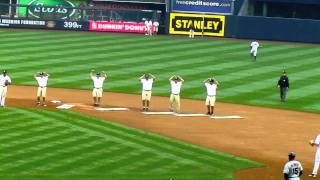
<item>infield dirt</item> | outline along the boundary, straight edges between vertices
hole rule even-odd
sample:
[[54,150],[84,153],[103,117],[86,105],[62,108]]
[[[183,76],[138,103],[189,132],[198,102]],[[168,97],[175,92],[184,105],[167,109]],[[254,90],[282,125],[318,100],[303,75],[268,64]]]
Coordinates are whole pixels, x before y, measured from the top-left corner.
[[[304,174],[302,179],[308,179],[307,174],[311,172],[314,157],[315,149],[308,145],[308,141],[314,138],[319,131],[320,123],[320,115],[316,114],[258,107],[223,103],[216,103],[215,115],[240,115],[245,119],[234,119],[214,120],[207,117],[178,117],[170,115],[145,115],[141,113],[141,104],[140,95],[115,93],[105,92],[102,102],[103,106],[112,107],[126,107],[130,109],[129,111],[116,111],[108,112],[95,110],[92,104],[91,91],[83,90],[53,88],[49,88],[47,100],[59,100],[65,103],[77,105],[72,110],[129,126],[180,140],[189,143],[239,156],[265,164],[267,167],[261,168],[244,170],[236,173],[236,179],[243,180],[264,180],[269,179],[278,180],[283,179],[282,169],[284,164],[287,160],[287,153],[294,150],[297,154],[297,159],[301,161],[305,169]],[[44,107],[37,107],[35,101],[36,87],[24,86],[10,86],[8,92],[7,105],[17,107],[42,108]],[[203,101],[182,99],[182,112],[187,113],[205,113],[206,109]],[[168,97],[159,97],[153,96],[151,102],[151,111],[167,111],[168,103]],[[51,109],[58,105],[50,103],[46,108]]]

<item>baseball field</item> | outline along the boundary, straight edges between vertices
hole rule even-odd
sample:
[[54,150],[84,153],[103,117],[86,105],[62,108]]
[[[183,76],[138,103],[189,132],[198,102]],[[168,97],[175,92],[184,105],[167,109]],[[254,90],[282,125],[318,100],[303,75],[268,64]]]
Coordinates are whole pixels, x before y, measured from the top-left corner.
[[[257,170],[258,175],[250,177],[245,172],[237,177],[241,179],[276,179],[281,177],[281,166],[285,161],[287,151],[295,150],[306,163],[306,170],[310,170],[312,161],[312,149],[304,145],[318,130],[320,123],[318,122],[320,109],[318,88],[320,72],[317,68],[320,63],[318,56],[320,48],[315,45],[272,42],[259,42],[264,47],[259,50],[257,62],[253,62],[249,55],[249,41],[242,40],[205,38],[189,40],[185,37],[167,36],[148,37],[124,34],[87,33],[81,32],[40,31],[0,29],[0,55],[1,69],[7,69],[15,86],[8,88],[8,107],[0,110],[0,177],[7,179],[126,179],[191,179],[234,179],[234,173],[242,169],[257,167],[272,167],[267,170]],[[165,110],[169,88],[168,78],[175,73],[181,75],[185,80],[182,92],[182,112],[206,112],[202,101],[205,97],[205,91],[201,82],[212,75],[221,82],[218,93],[217,113],[242,115],[245,119],[216,121],[201,117],[190,118],[149,116],[141,115],[139,95],[141,87],[137,79],[142,73],[153,73],[157,78],[153,91],[155,98],[151,108],[158,110]],[[106,93],[103,100],[104,104],[110,106],[128,106],[133,112],[95,112],[90,109],[91,98],[90,91],[92,84],[88,76],[91,69],[106,71],[109,77],[103,90],[115,93]],[[34,107],[35,89],[36,83],[32,75],[38,71],[45,71],[51,74],[49,84],[48,98],[61,100],[76,104],[74,111],[66,111],[56,110],[52,104],[45,108]],[[287,100],[284,104],[279,101],[279,94],[276,83],[284,67],[287,71],[291,84]],[[289,131],[288,125],[296,131]],[[262,106],[266,108],[257,108],[252,106]]]

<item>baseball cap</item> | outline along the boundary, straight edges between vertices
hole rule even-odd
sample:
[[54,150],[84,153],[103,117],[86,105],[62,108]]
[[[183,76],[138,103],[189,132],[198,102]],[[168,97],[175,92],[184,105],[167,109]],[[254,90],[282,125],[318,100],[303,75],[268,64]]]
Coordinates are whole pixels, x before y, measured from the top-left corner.
[[7,70],[3,70],[3,73],[7,73]]
[[297,154],[293,152],[289,152],[288,155],[288,156],[295,157],[296,155]]

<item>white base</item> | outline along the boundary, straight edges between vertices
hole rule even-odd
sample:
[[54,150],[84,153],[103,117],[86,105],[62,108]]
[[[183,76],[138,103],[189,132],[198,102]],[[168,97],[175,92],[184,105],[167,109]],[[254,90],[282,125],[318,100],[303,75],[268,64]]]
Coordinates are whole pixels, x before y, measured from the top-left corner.
[[52,100],[49,102],[55,103],[53,104],[60,103],[62,102],[58,100]]
[[231,115],[233,116],[212,116],[209,118],[216,119],[242,119],[243,117],[235,115]]
[[125,111],[130,109],[127,108],[95,108],[96,110],[101,111]]
[[173,112],[142,112],[142,114],[151,115],[171,115],[175,113]]
[[68,104],[64,104],[59,106],[55,107],[58,109],[69,109],[75,106],[75,105]]
[[182,117],[208,117],[208,115],[204,114],[179,114],[178,113],[174,114],[175,116]]

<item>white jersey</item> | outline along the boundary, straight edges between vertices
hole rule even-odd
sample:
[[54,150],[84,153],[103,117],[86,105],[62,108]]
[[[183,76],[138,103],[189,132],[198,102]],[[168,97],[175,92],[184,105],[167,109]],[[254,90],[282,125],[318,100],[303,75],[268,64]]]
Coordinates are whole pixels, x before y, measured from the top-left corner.
[[6,87],[5,86],[5,81],[9,81],[7,82],[11,83],[11,79],[8,75],[4,76],[3,75],[2,73],[0,76],[0,86]]
[[182,82],[178,81],[176,82],[171,80],[170,82],[171,86],[171,93],[177,95],[179,95],[181,90]]
[[206,83],[205,82],[205,86],[207,90],[207,95],[210,96],[215,96],[216,94],[217,85],[213,83],[214,84]]
[[146,80],[148,79],[142,79],[140,80],[142,84],[143,88],[143,90],[147,91],[151,91],[152,89],[153,81],[152,77],[151,79]]
[[42,76],[38,76],[34,78],[37,80],[38,84],[38,86],[42,87],[46,87],[47,86],[48,76],[44,76],[40,77]]
[[155,21],[154,20],[153,24],[155,27],[159,27],[159,22]]
[[149,25],[149,21],[145,20],[147,21],[144,22],[146,27],[150,26]]
[[287,174],[289,179],[292,180],[300,180],[300,177],[299,176],[301,171],[303,171],[303,168],[300,162],[295,160],[291,161],[288,161],[285,165],[283,171],[284,174]]
[[252,45],[250,45],[252,50],[257,50],[259,47],[260,46],[258,42],[255,41],[250,44]]
[[151,27],[153,24],[151,20],[148,22],[148,26]]
[[91,80],[92,79],[94,84],[94,88],[103,88],[103,84],[105,79],[105,77],[103,77],[91,76]]

